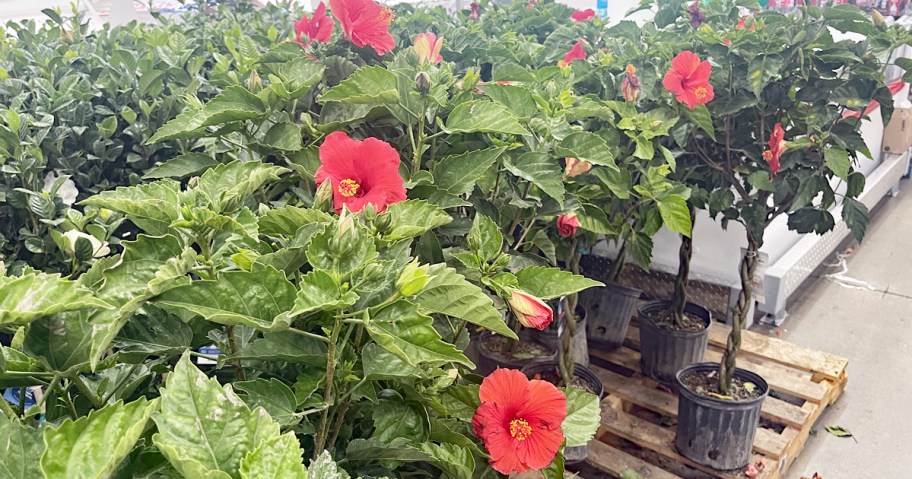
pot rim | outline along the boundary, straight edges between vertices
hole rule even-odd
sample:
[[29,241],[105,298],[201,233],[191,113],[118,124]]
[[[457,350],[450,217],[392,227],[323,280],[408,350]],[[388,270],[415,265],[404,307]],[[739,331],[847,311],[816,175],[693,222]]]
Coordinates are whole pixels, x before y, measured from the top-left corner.
[[[639,298],[642,294],[642,290],[641,290],[623,285],[622,284],[609,281],[605,281],[603,288],[606,290],[615,290],[627,296]],[[583,291],[594,291],[592,292],[603,291],[598,288],[590,288]]]
[[770,389],[768,383],[759,375],[750,371],[735,367],[734,376],[742,379],[746,379],[753,383],[761,390],[761,394],[757,397],[746,401],[731,401],[708,396],[700,395],[688,388],[681,380],[682,375],[689,372],[697,370],[718,370],[720,363],[710,362],[701,362],[692,364],[683,368],[675,374],[675,380],[678,387],[679,394],[687,397],[692,400],[700,402],[704,404],[708,403],[719,406],[723,409],[735,407],[739,409],[749,406],[753,406],[761,402],[768,396]]
[[685,305],[685,310],[698,308],[706,312],[706,318],[702,318],[706,326],[700,330],[671,330],[660,327],[648,316],[641,314],[642,311],[650,306],[658,307],[659,303],[666,307],[671,304],[671,300],[650,300],[637,307],[637,318],[641,326],[646,325],[661,334],[685,338],[696,337],[708,335],[712,321],[711,312],[706,308],[695,303],[687,302]]
[[[605,393],[604,385],[595,373],[585,366],[579,363],[574,363],[574,376],[582,379],[586,381],[592,386],[597,386],[598,391],[594,393],[601,400]],[[532,373],[543,371],[549,368],[559,368],[559,362],[551,359],[544,359],[534,361],[521,368],[520,371],[528,377]]]

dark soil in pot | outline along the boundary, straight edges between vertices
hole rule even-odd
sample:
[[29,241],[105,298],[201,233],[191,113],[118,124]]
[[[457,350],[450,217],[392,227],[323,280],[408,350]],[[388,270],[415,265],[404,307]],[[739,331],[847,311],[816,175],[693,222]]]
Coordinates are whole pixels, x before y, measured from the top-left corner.
[[[559,386],[562,380],[559,370],[559,364],[555,361],[544,361],[527,365],[521,370],[529,379],[540,379]],[[595,374],[580,364],[574,364],[574,381],[573,386],[596,395],[601,400],[604,395],[604,389],[602,383]],[[572,464],[579,463],[585,460],[588,454],[588,445],[565,447],[564,453],[565,464]]]
[[588,341],[604,349],[614,349],[619,347],[623,344],[631,318],[633,310],[641,294],[640,290],[608,282],[605,287],[587,289],[579,294],[580,302],[587,310],[587,331]]
[[[587,313],[585,308],[580,303],[575,308],[576,330],[571,343],[573,348],[574,358],[574,362],[587,366],[589,365],[588,344],[586,335],[587,319]],[[555,320],[544,330],[539,330],[531,328],[524,328],[520,333],[520,337],[527,337],[556,348],[560,354],[562,354],[563,346],[560,336],[558,317],[559,312],[564,312],[562,308],[555,307]],[[561,305],[566,307],[566,300],[564,300]]]
[[496,335],[490,332],[485,332],[480,335],[478,342],[478,357],[476,373],[482,376],[486,376],[498,368],[521,369],[532,362],[541,361],[555,360],[557,356],[557,348],[527,337],[520,337],[518,341],[500,335]]
[[679,390],[679,402],[677,432],[675,442],[676,447],[683,456],[700,464],[720,470],[733,470],[743,468],[751,458],[752,446],[760,418],[760,412],[763,401],[769,392],[769,385],[759,375],[742,369],[735,370],[732,390],[723,394],[718,391],[718,363],[698,363],[689,366],[678,372],[676,377]]
[[684,310],[684,321],[680,326],[674,323],[670,309],[671,301],[657,300],[644,303],[637,309],[640,325],[641,366],[644,373],[667,384],[674,384],[676,372],[687,366],[703,360],[707,345],[711,315],[707,309],[692,303],[686,303]]

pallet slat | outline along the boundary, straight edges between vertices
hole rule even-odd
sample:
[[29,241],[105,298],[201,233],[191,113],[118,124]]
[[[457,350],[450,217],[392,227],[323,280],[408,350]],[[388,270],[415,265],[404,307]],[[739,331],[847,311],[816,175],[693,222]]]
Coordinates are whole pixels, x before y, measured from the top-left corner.
[[618,476],[625,470],[629,468],[635,470],[641,477],[652,479],[682,479],[681,477],[661,469],[649,463],[599,441],[593,441],[590,443],[588,455],[586,462],[604,471],[612,474]]

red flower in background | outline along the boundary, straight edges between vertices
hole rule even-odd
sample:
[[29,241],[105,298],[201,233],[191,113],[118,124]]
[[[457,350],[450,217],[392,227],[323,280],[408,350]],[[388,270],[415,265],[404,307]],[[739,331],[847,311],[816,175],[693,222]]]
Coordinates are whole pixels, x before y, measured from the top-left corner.
[[494,469],[503,474],[519,473],[534,469],[543,469],[552,462],[563,440],[561,425],[566,416],[567,408],[565,395],[553,385],[541,380],[529,380],[520,371],[509,369],[497,369],[484,379],[479,390],[481,405],[476,411],[473,418],[474,433],[483,440],[486,450],[491,457],[489,461]]
[[335,212],[341,212],[343,205],[347,205],[350,211],[359,212],[369,203],[379,212],[384,211],[388,205],[406,200],[406,192],[402,179],[398,172],[400,158],[396,150],[387,143],[375,138],[368,138],[363,141],[353,139],[343,132],[334,132],[327,136],[318,150],[321,164],[314,177],[318,186],[329,178],[333,188],[333,199]]
[[564,59],[558,62],[558,66],[563,67],[569,65],[572,61],[577,60],[585,60],[587,57],[584,47],[584,43],[583,40],[578,40],[574,45],[569,52],[566,53]]
[[714,96],[713,86],[708,82],[711,74],[711,64],[707,61],[700,61],[699,57],[690,51],[682,51],[672,61],[672,66],[663,79],[663,86],[676,97],[677,101],[684,103],[692,110],[697,106],[705,104],[712,100]]
[[[751,17],[749,16],[744,16],[737,22],[736,27],[737,30],[744,30],[746,27],[746,21]],[[749,31],[754,32],[756,32],[756,28],[755,23],[752,22],[751,27],[750,25]]]
[[540,299],[522,290],[513,290],[510,300],[508,302],[515,317],[524,326],[544,330],[553,320],[553,309]]
[[383,55],[391,51],[395,46],[395,41],[389,32],[389,28],[394,16],[392,11],[371,0],[329,0],[333,16],[339,20],[346,38],[359,47],[370,46],[376,51],[378,55]]
[[470,13],[468,18],[473,21],[478,20],[479,16],[480,16],[481,6],[478,2],[472,2],[470,5]]
[[780,123],[776,122],[772,131],[768,143],[769,149],[763,152],[763,157],[770,167],[772,174],[774,175],[780,170],[780,158],[786,149],[786,144],[784,140],[784,131]]
[[577,10],[572,13],[571,16],[572,19],[577,22],[582,22],[590,20],[595,17],[595,11],[592,9],[587,9],[585,10]]
[[[321,2],[310,19],[307,15],[303,15],[300,20],[294,23],[294,27],[296,32],[295,42],[306,47],[313,41],[322,43],[326,43],[330,40],[334,24],[331,18],[325,16],[326,8],[325,4]],[[306,40],[302,37],[306,36]]]
[[413,41],[413,48],[418,55],[419,59],[419,63],[423,64],[429,62],[439,64],[442,60],[440,53],[443,43],[443,37],[438,37],[433,33],[429,32],[416,35]]
[[577,218],[576,214],[571,212],[572,213],[562,214],[557,219],[557,229],[560,236],[566,238],[575,234],[580,225],[579,219]]

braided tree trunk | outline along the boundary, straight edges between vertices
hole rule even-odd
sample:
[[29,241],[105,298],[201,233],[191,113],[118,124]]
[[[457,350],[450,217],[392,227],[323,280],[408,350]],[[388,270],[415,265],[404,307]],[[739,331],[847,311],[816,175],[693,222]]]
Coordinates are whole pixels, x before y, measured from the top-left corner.
[[[679,266],[677,275],[675,281],[674,291],[672,299],[671,311],[674,324],[679,328],[683,326],[684,315],[684,311],[687,300],[687,291],[693,246],[692,235],[693,229],[691,229],[691,236],[680,235],[681,241],[679,249]],[[691,226],[695,220],[695,208],[689,207]]]
[[758,259],[758,244],[748,232],[748,248],[740,264],[740,270],[741,290],[733,311],[732,330],[729,336],[720,366],[719,385],[721,394],[725,394],[730,390],[733,376],[736,366],[736,357],[741,346],[742,330],[749,312],[752,300],[752,282]]

